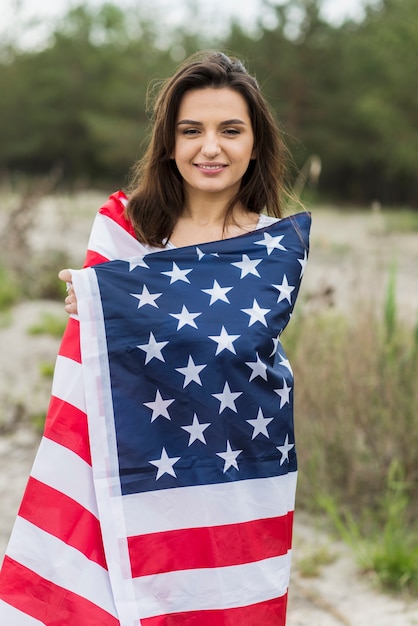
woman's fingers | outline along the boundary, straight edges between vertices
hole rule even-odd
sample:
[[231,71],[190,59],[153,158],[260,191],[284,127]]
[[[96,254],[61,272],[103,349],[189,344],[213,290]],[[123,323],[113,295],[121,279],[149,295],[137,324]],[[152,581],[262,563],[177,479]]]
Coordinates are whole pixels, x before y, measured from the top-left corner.
[[77,314],[77,301],[72,285],[72,278],[71,271],[67,269],[64,269],[59,272],[58,276],[60,280],[66,282],[67,286],[67,296],[65,299],[65,311],[69,314]]

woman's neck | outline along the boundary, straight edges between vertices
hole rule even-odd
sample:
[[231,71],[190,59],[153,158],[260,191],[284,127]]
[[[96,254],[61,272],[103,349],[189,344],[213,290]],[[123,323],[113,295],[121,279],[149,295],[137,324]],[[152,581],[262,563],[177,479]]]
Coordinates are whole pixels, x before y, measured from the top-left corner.
[[217,203],[212,200],[210,203],[203,202],[198,205],[186,205],[174,228],[173,232],[170,238],[171,243],[177,247],[199,244],[237,236],[255,229],[258,222],[258,214],[250,212],[240,205],[236,206],[226,221],[227,209],[224,203]]

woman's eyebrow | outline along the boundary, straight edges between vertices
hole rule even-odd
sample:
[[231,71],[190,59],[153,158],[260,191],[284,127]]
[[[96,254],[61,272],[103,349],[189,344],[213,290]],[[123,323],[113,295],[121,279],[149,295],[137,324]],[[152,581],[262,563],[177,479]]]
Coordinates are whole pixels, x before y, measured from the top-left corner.
[[[223,121],[219,124],[223,126],[234,125],[246,125],[246,123],[242,120],[238,118],[234,119],[232,119]],[[177,126],[184,125],[202,126],[203,124],[202,122],[194,120],[188,119],[184,119],[177,122]]]

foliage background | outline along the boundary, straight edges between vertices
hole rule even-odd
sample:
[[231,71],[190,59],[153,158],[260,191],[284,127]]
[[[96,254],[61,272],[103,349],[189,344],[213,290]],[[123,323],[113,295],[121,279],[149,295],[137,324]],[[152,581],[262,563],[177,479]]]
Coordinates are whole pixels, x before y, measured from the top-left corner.
[[57,22],[45,44],[34,49],[22,49],[12,40],[3,39],[0,45],[0,174],[8,179],[21,172],[33,175],[59,170],[66,186],[102,185],[112,189],[123,185],[133,161],[140,155],[148,124],[147,87],[168,76],[186,55],[203,48],[219,48],[242,57],[256,77],[282,125],[297,167],[301,168],[308,157],[314,153],[322,159],[322,171],[318,191],[321,198],[333,198],[344,202],[418,205],[416,166],[418,159],[418,136],[417,129],[418,91],[414,86],[416,71],[416,42],[418,38],[418,14],[415,0],[384,0],[366,9],[364,19],[359,22],[347,21],[337,26],[324,21],[320,14],[321,0],[290,0],[279,6],[265,0],[262,4],[271,17],[269,21],[260,19],[250,32],[233,19],[219,38],[205,34],[197,2],[188,2],[190,17],[181,26],[165,27],[162,37],[162,20],[136,5],[127,10],[108,3],[93,9],[83,3],[70,10],[63,20]]

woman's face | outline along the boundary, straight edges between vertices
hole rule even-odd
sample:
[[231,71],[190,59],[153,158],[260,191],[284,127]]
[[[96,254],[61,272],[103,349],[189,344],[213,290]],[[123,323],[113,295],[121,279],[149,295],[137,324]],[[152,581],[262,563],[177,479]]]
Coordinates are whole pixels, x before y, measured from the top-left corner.
[[172,156],[183,179],[186,197],[225,198],[226,204],[236,194],[251,159],[255,158],[254,149],[254,136],[246,102],[238,92],[230,88],[208,88],[191,90],[185,93],[180,104],[175,131],[175,146]]

